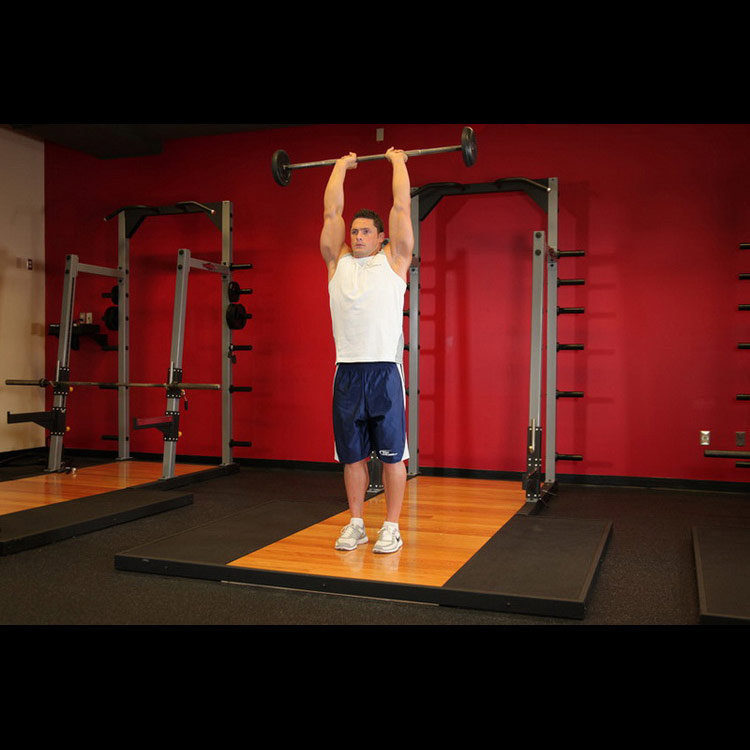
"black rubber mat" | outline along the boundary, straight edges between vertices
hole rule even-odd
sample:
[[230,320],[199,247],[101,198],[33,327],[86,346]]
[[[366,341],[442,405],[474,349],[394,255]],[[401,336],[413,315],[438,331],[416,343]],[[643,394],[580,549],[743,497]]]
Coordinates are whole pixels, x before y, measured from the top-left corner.
[[750,621],[750,529],[739,527],[701,526],[692,529],[701,622],[709,624],[729,623],[746,624]]
[[44,545],[111,526],[193,503],[193,494],[171,491],[162,491],[149,487],[136,487],[80,498],[15,512],[0,516],[0,555],[5,555]]
[[503,608],[508,611],[581,618],[585,616],[585,605],[599,564],[612,530],[612,522],[603,520],[547,518],[543,516],[515,515],[453,576],[446,583],[444,587],[477,592],[492,592],[505,601]]
[[115,568],[126,571],[255,584],[470,608],[583,619],[586,601],[612,528],[612,522],[515,516],[444,585],[437,587],[243,568],[227,565],[231,561],[341,512],[339,501],[294,502],[275,500],[213,523],[131,549],[115,556]]
[[276,499],[206,525],[191,529],[177,535],[154,541],[117,556],[116,560],[122,562],[128,558],[156,559],[190,561],[205,565],[223,565],[317,523],[341,512],[341,500],[292,501]]

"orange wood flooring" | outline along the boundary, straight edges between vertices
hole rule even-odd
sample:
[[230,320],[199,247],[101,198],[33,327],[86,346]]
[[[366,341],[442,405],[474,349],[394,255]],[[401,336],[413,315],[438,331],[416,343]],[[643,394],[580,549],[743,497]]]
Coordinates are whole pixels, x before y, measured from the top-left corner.
[[[0,515],[109,492],[155,481],[161,478],[163,471],[162,462],[121,461],[76,469],[76,474],[54,473],[46,473],[4,482],[0,482]],[[177,464],[175,468],[175,476],[204,470],[209,467],[201,465]]]
[[346,511],[229,563],[244,568],[394,582],[412,585],[441,586],[485,544],[526,503],[525,493],[518,482],[419,476],[408,480],[399,527],[405,544],[398,552],[390,554],[373,554],[372,549],[385,516],[385,497],[382,493],[366,501],[364,514],[369,543],[349,552],[334,550],[334,544],[340,530],[348,521],[350,514]]

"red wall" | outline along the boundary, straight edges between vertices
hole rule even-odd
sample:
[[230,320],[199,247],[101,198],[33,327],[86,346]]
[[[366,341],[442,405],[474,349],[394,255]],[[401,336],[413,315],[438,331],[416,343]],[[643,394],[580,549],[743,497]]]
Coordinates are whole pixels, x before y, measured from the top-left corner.
[[[276,148],[286,148],[293,163],[334,157],[346,152],[377,153],[392,145],[409,149],[459,143],[462,125],[475,127],[478,145],[477,164],[467,169],[458,153],[409,160],[413,186],[442,181],[482,182],[504,177],[559,178],[559,234],[561,250],[584,249],[586,257],[560,261],[560,277],[584,277],[587,285],[560,289],[561,306],[585,306],[586,315],[561,316],[559,342],[585,344],[585,351],[559,353],[559,388],[585,391],[584,399],[561,399],[558,405],[558,452],[584,454],[583,463],[558,463],[558,473],[746,481],[747,475],[730,460],[705,459],[697,438],[701,429],[712,430],[712,447],[732,449],[735,431],[750,429],[749,406],[735,401],[735,394],[749,391],[750,352],[736,350],[737,342],[750,340],[750,313],[737,313],[737,304],[750,301],[750,282],[739,282],[736,274],[750,270],[750,255],[736,248],[750,238],[750,125],[504,125],[464,123],[447,125],[387,125],[384,144],[375,142],[376,125],[319,125],[168,142],[160,156],[105,161],[49,144],[46,149],[47,314],[50,323],[58,322],[65,254],[78,253],[82,262],[113,266],[117,258],[117,222],[102,219],[119,207],[136,204],[164,205],[183,200],[234,202],[235,262],[253,262],[255,270],[235,272],[234,278],[255,293],[242,301],[254,317],[234,340],[255,346],[251,353],[238,353],[234,383],[253,385],[253,394],[235,394],[235,440],[252,440],[253,448],[235,448],[236,457],[331,462],[330,394],[334,363],[325,271],[317,246],[327,168],[297,171],[284,189],[272,180],[269,161]],[[528,411],[529,338],[532,231],[546,228],[546,215],[523,194],[445,197],[422,224],[422,311],[420,465],[522,472]],[[168,366],[177,250],[187,246],[196,257],[219,260],[220,233],[204,215],[147,218],[131,241],[131,381],[163,380]],[[190,276],[183,380],[219,383],[221,302],[218,276],[193,272]],[[115,394],[80,388],[69,399],[70,448],[113,449],[99,437],[116,431]],[[219,394],[192,392],[182,422],[181,455],[219,455]],[[389,212],[390,178],[388,162],[363,163],[346,178],[346,215],[363,206]],[[116,356],[85,339],[72,357],[72,379],[116,379]],[[104,312],[110,280],[79,276],[76,311]],[[158,390],[133,390],[132,416],[162,415],[166,401]],[[132,451],[161,452],[161,435],[152,429],[132,434]],[[57,339],[48,338],[47,376],[53,376]]]

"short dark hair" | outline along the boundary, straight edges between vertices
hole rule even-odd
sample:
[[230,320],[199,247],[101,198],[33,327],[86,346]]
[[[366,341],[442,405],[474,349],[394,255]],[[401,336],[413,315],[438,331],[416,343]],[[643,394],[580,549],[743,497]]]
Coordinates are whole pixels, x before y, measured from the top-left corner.
[[382,221],[378,214],[374,211],[369,209],[361,209],[353,216],[352,223],[358,218],[371,219],[374,223],[378,233],[384,233],[384,226]]

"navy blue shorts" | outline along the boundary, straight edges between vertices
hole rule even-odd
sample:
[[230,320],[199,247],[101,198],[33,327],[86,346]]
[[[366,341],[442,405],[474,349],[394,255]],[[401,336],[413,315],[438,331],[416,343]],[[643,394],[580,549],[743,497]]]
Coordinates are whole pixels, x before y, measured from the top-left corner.
[[336,460],[346,464],[358,462],[368,457],[374,449],[383,462],[396,463],[408,459],[403,373],[400,365],[389,362],[362,363],[338,363],[333,390],[333,420]]

